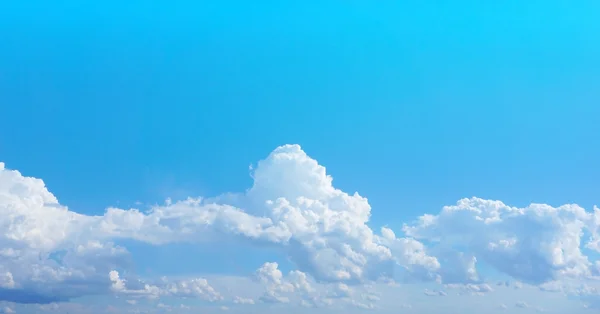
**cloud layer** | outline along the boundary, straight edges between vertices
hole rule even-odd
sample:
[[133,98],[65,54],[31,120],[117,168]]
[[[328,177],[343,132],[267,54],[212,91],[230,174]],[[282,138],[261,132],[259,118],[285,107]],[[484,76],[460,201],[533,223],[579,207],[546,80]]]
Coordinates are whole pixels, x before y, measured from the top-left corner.
[[[433,215],[423,215],[397,232],[387,228],[375,231],[369,226],[371,208],[366,198],[356,193],[350,194],[335,188],[325,168],[308,156],[297,144],[277,147],[265,160],[260,161],[252,173],[254,184],[245,193],[232,193],[210,198],[191,198],[154,207],[147,211],[132,209],[108,208],[102,216],[83,215],[62,206],[40,179],[27,177],[0,164],[0,300],[21,303],[50,303],[87,295],[109,294],[126,295],[132,298],[189,297],[212,302],[228,301],[204,279],[198,278],[174,281],[165,278],[146,283],[130,273],[131,257],[127,249],[114,244],[117,240],[128,239],[157,245],[184,242],[200,244],[225,240],[237,241],[242,245],[270,246],[286,254],[297,269],[284,276],[276,263],[268,261],[255,273],[255,279],[267,289],[257,300],[237,295],[227,302],[249,305],[259,302],[288,303],[290,294],[300,295],[301,305],[316,307],[326,306],[340,300],[365,308],[374,308],[378,296],[368,292],[355,293],[354,287],[366,287],[372,283],[413,282],[432,282],[470,294],[484,294],[494,291],[477,265],[481,264],[508,278],[541,287],[555,282],[565,288],[567,283],[595,282],[600,275],[600,262],[585,254],[585,250],[600,252],[600,208],[587,211],[576,205],[550,206],[536,203],[524,208],[511,207],[499,201],[475,198],[463,199]],[[444,296],[446,292],[439,290],[426,290],[427,295]],[[328,286],[333,292],[320,292],[318,285]],[[587,289],[586,296],[598,296],[598,291]],[[562,288],[574,293],[582,289]],[[130,277],[122,279],[123,270]]]

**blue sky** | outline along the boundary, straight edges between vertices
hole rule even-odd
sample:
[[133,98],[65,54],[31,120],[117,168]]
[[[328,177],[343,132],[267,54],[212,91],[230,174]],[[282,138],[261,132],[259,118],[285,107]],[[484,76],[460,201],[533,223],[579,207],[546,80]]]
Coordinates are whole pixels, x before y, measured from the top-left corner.
[[[371,219],[364,223],[358,218],[364,209],[343,209],[358,216],[348,220],[377,235],[376,244],[392,249],[380,228],[386,226],[398,237],[423,242],[425,254],[441,262],[441,268],[433,270],[426,264],[398,262],[398,267],[410,270],[413,285],[379,293],[418,301],[424,290],[451,289],[434,283],[433,277],[458,278],[455,284],[482,284],[504,280],[526,283],[532,299],[541,298],[539,286],[550,281],[581,285],[599,276],[593,269],[599,255],[586,241],[599,227],[592,208],[597,202],[600,149],[596,143],[600,118],[600,78],[599,3],[595,1],[504,1],[492,4],[479,1],[443,1],[433,4],[419,4],[402,1],[209,1],[187,2],[103,1],[93,5],[76,2],[16,1],[0,5],[0,160],[22,177],[39,177],[61,206],[84,216],[109,217],[108,207],[120,208],[127,217],[130,207],[145,211],[160,205],[166,213],[188,197],[216,197],[206,202],[233,207],[262,218],[264,202],[286,196],[305,216],[310,210],[291,197],[308,197],[339,210],[332,199],[316,192],[328,185],[308,175],[317,168],[275,161],[291,153],[295,161],[311,160],[326,168],[335,188],[351,197],[355,191],[369,200]],[[282,272],[302,271],[319,290],[343,282],[356,291],[364,288],[367,275],[333,280],[321,268],[301,262],[308,247],[270,238],[259,240],[247,233],[248,222],[230,221],[224,208],[223,217],[201,228],[220,230],[215,235],[195,234],[199,240],[166,234],[163,244],[143,232],[161,234],[157,229],[129,229],[135,220],[110,221],[119,228],[106,232],[106,222],[76,239],[121,246],[126,257],[106,256],[107,265],[151,283],[164,275],[183,280],[200,275],[216,288],[232,276],[248,278],[267,262],[277,262]],[[535,202],[551,205],[578,204],[588,212],[563,207],[558,211],[528,207],[520,219],[506,211],[505,223],[483,238],[487,241],[518,241],[521,251],[500,256],[473,243],[476,233],[489,230],[467,222],[468,216],[445,217],[441,209],[473,196],[462,209],[483,206],[491,214],[495,200],[523,209]],[[552,250],[528,254],[552,240],[583,223],[581,243],[566,249],[562,266],[544,264]],[[478,280],[454,273],[458,252],[477,258]],[[18,203],[40,219],[28,197],[7,183],[1,196]],[[197,220],[201,211],[188,203],[176,223],[163,217],[165,225],[174,228]],[[50,246],[25,245],[42,253],[74,250],[80,243],[65,238]],[[224,299],[188,305],[245,312],[221,291]],[[127,305],[113,298],[121,292],[145,299],[129,287],[109,293],[90,293],[116,308]],[[439,222],[463,225],[466,231],[441,226],[431,229],[416,220],[424,214],[439,215]],[[80,306],[94,313],[102,311],[88,295],[78,295],[59,306]],[[11,230],[24,230],[16,218],[0,226],[0,243],[10,249]],[[511,307],[521,301],[496,290],[484,297]],[[156,304],[179,303],[175,294],[162,301],[136,301],[136,306],[160,311]],[[565,300],[557,309],[585,311],[581,305],[600,301]],[[8,289],[0,294],[10,308],[26,313],[34,308],[10,301]],[[514,270],[520,258],[547,272]],[[79,269],[79,254],[55,269]],[[348,234],[335,237],[337,245],[359,245]],[[558,278],[587,264],[590,274]],[[409,305],[415,313],[437,312],[425,302],[423,306]],[[33,284],[22,284],[20,292],[42,295]],[[444,302],[457,307],[462,302],[448,292]],[[0,199],[0,211],[8,211],[18,206]],[[382,311],[401,306],[382,299]],[[356,294],[344,299],[345,304],[359,304]],[[86,275],[88,287],[104,284]],[[226,232],[216,227],[218,221],[228,221]],[[474,298],[473,308],[490,310]],[[5,180],[20,180],[6,169]],[[41,234],[55,230],[34,225]],[[406,256],[405,246],[392,256]],[[263,182],[251,175],[264,172]],[[29,193],[47,193],[30,186]],[[264,217],[277,221],[274,211]],[[240,193],[232,200],[224,193]],[[339,263],[343,257],[329,256]],[[533,311],[534,305],[520,310]]]

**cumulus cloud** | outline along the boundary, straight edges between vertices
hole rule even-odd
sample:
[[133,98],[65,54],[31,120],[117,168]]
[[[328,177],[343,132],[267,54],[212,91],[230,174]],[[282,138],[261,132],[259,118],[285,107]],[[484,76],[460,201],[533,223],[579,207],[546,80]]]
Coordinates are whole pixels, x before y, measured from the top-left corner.
[[[600,264],[583,254],[582,247],[597,250],[600,236],[600,210],[587,211],[576,205],[550,206],[536,203],[521,209],[497,201],[474,198],[460,200],[456,205],[446,206],[439,213],[423,215],[413,223],[405,225],[400,236],[386,226],[376,233],[369,225],[371,207],[366,198],[356,193],[347,193],[334,187],[332,178],[323,166],[309,156],[297,145],[285,145],[278,148],[252,168],[253,185],[244,193],[230,193],[210,198],[194,198],[166,203],[148,210],[108,208],[102,216],[84,215],[68,209],[47,189],[42,180],[25,176],[0,164],[0,299],[20,303],[52,303],[84,295],[118,293],[134,297],[170,296],[198,298],[213,302],[225,299],[203,278],[149,284],[122,278],[120,270],[129,269],[132,262],[128,250],[114,243],[120,239],[130,239],[157,245],[179,242],[201,243],[236,239],[247,245],[268,245],[285,253],[298,269],[284,276],[276,263],[265,263],[255,275],[267,287],[262,302],[290,303],[289,293],[302,294],[301,303],[306,306],[318,306],[351,297],[357,307],[374,308],[375,295],[353,293],[353,285],[391,279],[436,281],[445,284],[447,289],[459,289],[464,293],[481,294],[493,291],[478,270],[477,263],[484,263],[498,272],[524,282],[539,285],[558,280],[587,278],[600,275]],[[325,294],[317,293],[314,283],[329,285],[334,292]],[[233,303],[250,304],[249,300],[238,298]],[[440,291],[429,291],[424,294],[443,295]]]
[[289,303],[291,294],[296,293],[295,297],[299,299],[300,305],[307,307],[319,307],[331,305],[333,302],[331,298],[314,289],[310,280],[306,274],[300,271],[294,270],[289,272],[287,276],[283,276],[282,272],[278,268],[278,264],[273,262],[267,262],[260,267],[255,273],[255,277],[262,283],[265,288],[265,293],[260,298],[261,301],[267,303]]
[[269,303],[285,303],[289,302],[289,297],[281,296],[280,293],[289,293],[294,292],[295,286],[286,280],[283,280],[283,274],[278,268],[278,263],[267,263],[262,265],[256,272],[256,277],[266,288],[265,294],[260,299],[261,301]]
[[[56,197],[48,191],[42,180],[23,176],[17,171],[0,168],[0,209],[2,213],[0,241],[3,249],[1,268],[3,290],[11,289],[11,293],[3,293],[4,298],[18,302],[48,302],[65,300],[75,296],[108,292],[114,284],[104,274],[127,263],[129,253],[126,249],[112,244],[111,240],[127,238],[158,245],[176,242],[193,242],[216,241],[225,237],[242,238],[276,245],[288,253],[299,269],[310,274],[319,280],[332,281],[362,281],[390,274],[394,258],[391,252],[367,225],[371,209],[366,199],[358,194],[350,195],[333,187],[331,178],[319,164],[296,145],[287,145],[278,148],[259,164],[253,173],[254,184],[246,193],[225,195],[211,199],[193,198],[152,208],[147,212],[131,209],[108,208],[103,216],[88,216],[71,211],[59,203]],[[400,244],[395,247],[408,246],[406,256],[397,259],[407,267],[423,263],[427,270],[432,261],[416,243]],[[80,287],[79,282],[86,282],[85,289]],[[398,242],[402,239],[386,239]]]
[[[80,241],[78,236],[86,232],[87,228],[96,218],[75,213],[60,205],[55,197],[46,188],[41,180],[23,176],[18,172],[5,169],[3,164],[0,164],[0,246],[1,250],[0,255],[0,295],[4,300],[25,303],[49,302],[64,300],[74,296],[91,293],[106,292],[109,280],[96,271],[97,263],[85,264],[87,240]],[[113,251],[107,249],[102,252],[99,260],[109,263],[114,260],[118,260],[120,251]],[[52,254],[59,254],[63,257],[58,260]],[[105,248],[111,247],[111,243],[104,243]]]
[[[375,292],[369,291],[356,292],[354,289],[343,283],[331,283],[323,284],[318,283],[308,275],[302,272],[296,270],[290,271],[285,277],[278,267],[278,263],[267,262],[260,267],[255,273],[255,277],[257,281],[261,282],[265,290],[264,294],[258,299],[265,303],[287,303],[296,302],[303,307],[318,308],[331,307],[336,305],[350,305],[361,308],[375,308],[375,304],[380,298]],[[368,285],[362,286],[363,291]]]
[[[539,284],[561,278],[580,278],[590,276],[592,263],[581,249],[582,235],[587,232],[594,234],[598,228],[598,211],[591,213],[576,205],[564,205],[557,208],[542,204],[533,204],[524,208],[511,207],[499,201],[484,200],[477,198],[461,199],[456,205],[444,207],[438,215],[423,215],[414,225],[405,225],[404,230],[406,234],[417,239],[431,241],[449,251],[459,243],[464,251],[483,261],[497,270],[516,279],[534,284]],[[465,263],[462,268],[474,275],[474,260],[470,263]]]
[[139,288],[128,288],[126,285],[126,280],[122,279],[117,271],[113,270],[109,274],[110,281],[112,282],[111,288],[114,293],[127,295],[133,297],[138,297],[157,298],[161,296],[179,297],[186,298],[195,298],[213,302],[223,300],[223,296],[211,286],[205,278],[197,278],[182,280],[170,281],[166,278],[162,278],[161,282],[157,285],[153,285],[141,282],[138,283]]
[[161,291],[164,295],[172,296],[176,297],[197,298],[212,302],[223,300],[222,295],[218,292],[210,285],[206,279],[202,278],[195,278],[193,279],[176,281],[171,283],[167,283]]

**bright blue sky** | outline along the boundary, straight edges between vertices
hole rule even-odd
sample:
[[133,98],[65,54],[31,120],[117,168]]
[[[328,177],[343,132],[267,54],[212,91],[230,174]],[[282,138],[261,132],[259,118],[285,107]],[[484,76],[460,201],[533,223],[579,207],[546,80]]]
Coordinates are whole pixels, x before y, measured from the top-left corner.
[[[589,209],[598,202],[600,97],[600,21],[599,1],[508,1],[440,1],[426,4],[409,1],[201,1],[193,2],[101,1],[94,5],[77,2],[15,1],[0,4],[0,160],[25,175],[41,178],[64,206],[81,213],[101,215],[107,206],[130,207],[137,201],[150,205],[170,197],[175,199],[243,191],[252,185],[247,166],[264,158],[280,144],[298,144],[332,174],[337,189],[366,196],[373,209],[372,227],[387,225],[399,233],[403,223],[455,203],[459,198],[476,196],[518,206],[540,201],[554,206],[575,202]],[[172,264],[137,258],[141,265],[168,272]],[[131,250],[145,256],[165,256],[136,243]],[[193,258],[178,270],[193,271],[199,259]],[[190,247],[170,249],[175,256],[183,256]],[[224,267],[214,262],[201,262],[208,270]],[[256,256],[258,264],[269,254]],[[203,247],[198,254],[215,249]]]
[[568,6],[557,1],[510,2],[500,5],[469,4],[409,5],[393,0],[367,5],[354,1],[330,1],[283,5],[276,1],[250,5],[235,1],[190,5],[145,4],[141,1],[122,5],[108,0],[97,6],[38,4],[33,11],[29,1],[6,4],[1,17],[4,42],[1,53],[3,121],[0,132],[3,158],[12,167],[43,178],[64,203],[97,210],[120,201],[161,199],[182,188],[188,194],[210,194],[246,188],[250,182],[245,169],[279,144],[298,143],[330,170],[339,186],[364,193],[383,212],[398,216],[400,208],[392,208],[385,198],[402,193],[402,211],[431,209],[460,197],[479,195],[524,204],[534,200],[558,204],[570,200],[592,205],[599,151],[593,140],[600,113],[598,84],[599,23],[595,22],[597,5]]

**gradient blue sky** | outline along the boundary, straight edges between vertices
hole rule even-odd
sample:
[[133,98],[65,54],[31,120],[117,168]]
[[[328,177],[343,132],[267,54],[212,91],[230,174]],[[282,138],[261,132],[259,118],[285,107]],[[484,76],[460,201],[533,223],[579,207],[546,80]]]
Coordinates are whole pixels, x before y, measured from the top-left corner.
[[[588,209],[598,203],[600,96],[600,2],[596,1],[353,1],[310,1],[99,1],[93,4],[76,1],[5,1],[0,7],[0,161],[27,176],[42,178],[50,191],[71,210],[88,215],[102,215],[107,206],[126,208],[152,205],[170,197],[177,200],[192,196],[212,196],[231,191],[240,193],[252,186],[248,166],[264,158],[280,144],[300,144],[305,152],[327,168],[337,189],[366,196],[372,208],[371,228],[388,226],[399,234],[403,224],[469,196],[497,200],[522,208],[533,202],[556,206],[574,202]],[[295,268],[280,252],[260,251],[246,247],[231,251],[218,244],[196,247],[180,244],[161,247],[125,241],[141,274],[225,273],[246,274],[275,257],[285,269]],[[248,259],[232,268],[223,259]]]

